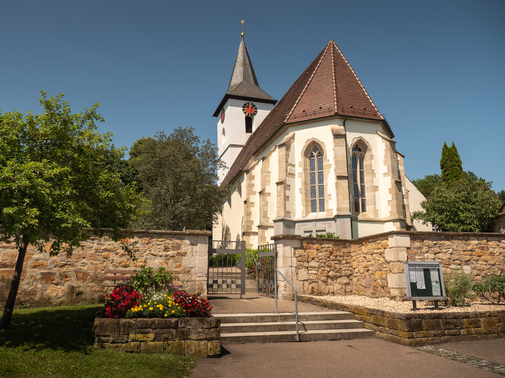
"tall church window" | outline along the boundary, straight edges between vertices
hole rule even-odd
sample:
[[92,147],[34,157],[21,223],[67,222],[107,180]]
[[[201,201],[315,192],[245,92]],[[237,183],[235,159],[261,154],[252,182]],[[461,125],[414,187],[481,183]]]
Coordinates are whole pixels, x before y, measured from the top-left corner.
[[321,212],[325,211],[324,192],[325,192],[324,185],[323,158],[323,154],[318,146],[314,146],[312,150],[309,158],[310,174],[310,192],[311,208],[311,212]]
[[252,133],[253,123],[253,118],[249,116],[247,116],[246,115],[245,120],[246,133]]
[[364,165],[365,151],[359,145],[355,145],[352,150],[352,164],[353,186],[353,204],[355,213],[359,214],[360,213],[366,212],[366,203],[365,180],[365,174]]

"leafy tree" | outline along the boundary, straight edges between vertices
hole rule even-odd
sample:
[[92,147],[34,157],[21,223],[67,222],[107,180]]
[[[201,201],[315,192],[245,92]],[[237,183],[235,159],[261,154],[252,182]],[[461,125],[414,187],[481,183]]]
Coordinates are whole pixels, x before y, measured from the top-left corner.
[[177,128],[169,137],[162,132],[156,134],[155,138],[143,138],[135,142],[130,152],[132,165],[137,172],[136,178],[143,187],[146,198],[151,201],[151,213],[142,219],[138,226],[145,228],[170,230],[195,229],[210,229],[222,207],[222,198],[228,194],[229,187],[225,185],[217,186],[217,170],[221,163],[218,159],[216,147],[208,140],[202,143],[191,128]]
[[3,230],[0,240],[5,241],[12,240],[17,244],[19,251],[11,287],[4,310],[0,328],[8,329],[20,281],[24,259],[28,245],[34,245],[42,251],[45,244],[51,242],[50,255],[56,255],[62,251],[70,256],[74,247],[79,247],[81,242],[89,238],[90,234],[86,228],[91,227],[95,235],[102,236],[107,227],[113,240],[118,240],[126,235],[126,231],[139,214],[139,207],[143,201],[133,186],[125,185],[120,181],[118,172],[113,168],[119,166],[124,150],[114,148],[111,143],[111,134],[98,133],[95,122],[104,120],[97,112],[97,103],[90,109],[85,108],[83,113],[71,114],[70,107],[61,94],[48,100],[43,91],[40,104],[44,111],[42,115],[22,114],[16,111],[0,115],[0,214]]
[[442,180],[440,175],[438,174],[435,174],[431,175],[426,175],[424,178],[420,179],[413,180],[413,183],[422,194],[427,198],[429,198],[433,190],[441,184]]
[[444,145],[442,149],[442,156],[440,162],[440,166],[442,174],[442,182],[451,182],[460,178],[463,176],[462,163],[458,151],[453,141],[452,145],[449,148],[444,141]]
[[501,203],[502,201],[502,203],[505,202],[505,190],[500,190],[502,191],[498,192],[498,196]]
[[430,222],[437,229],[441,231],[470,232],[485,232],[491,230],[496,217],[499,201],[495,193],[491,188],[489,183],[483,183],[465,174],[462,178],[449,183],[445,182],[434,188],[429,198],[421,204],[425,212],[413,212],[413,218],[422,220],[425,223]]

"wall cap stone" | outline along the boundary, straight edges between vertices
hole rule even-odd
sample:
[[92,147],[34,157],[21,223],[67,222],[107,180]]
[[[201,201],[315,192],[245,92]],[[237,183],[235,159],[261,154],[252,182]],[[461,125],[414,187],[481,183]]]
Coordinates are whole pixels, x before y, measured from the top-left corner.
[[476,233],[470,232],[448,232],[426,231],[387,231],[389,232],[380,233],[363,237],[352,239],[339,239],[313,238],[306,237],[299,235],[282,234],[273,236],[270,238],[273,240],[292,239],[324,241],[339,242],[358,242],[376,239],[382,239],[391,235],[409,235],[412,237],[431,236],[448,237],[460,236],[465,237],[495,237],[505,240],[505,234],[501,233],[491,232]]

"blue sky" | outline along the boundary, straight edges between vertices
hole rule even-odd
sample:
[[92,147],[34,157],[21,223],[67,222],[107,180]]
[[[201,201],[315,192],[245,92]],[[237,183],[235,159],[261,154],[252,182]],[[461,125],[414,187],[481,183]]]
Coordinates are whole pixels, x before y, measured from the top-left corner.
[[216,120],[212,115],[226,91],[240,41],[240,20],[245,20],[246,42],[261,88],[278,100],[329,41],[333,38],[359,77],[381,113],[386,116],[396,137],[398,151],[404,154],[407,177],[414,179],[438,172],[441,149],[444,142],[455,142],[463,162],[463,167],[494,183],[493,189],[505,190],[505,2],[501,0],[392,1],[387,0],[323,1],[243,1],[93,0],[79,1],[57,0],[0,0],[0,108],[3,113],[14,110],[40,112],[38,101],[42,89],[50,96],[63,92],[74,113],[97,102],[106,122],[99,125],[100,131],[114,133],[114,145],[130,147],[137,139],[163,131],[168,134],[176,127],[193,126],[200,137],[216,142]]

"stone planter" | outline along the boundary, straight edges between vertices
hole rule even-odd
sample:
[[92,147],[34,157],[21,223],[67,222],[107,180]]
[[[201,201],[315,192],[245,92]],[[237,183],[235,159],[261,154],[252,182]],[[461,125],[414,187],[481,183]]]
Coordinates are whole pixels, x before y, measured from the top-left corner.
[[157,318],[113,319],[100,317],[96,317],[93,329],[95,337],[94,347],[112,350],[139,353],[168,353],[196,358],[219,357],[221,349],[220,332],[220,320],[213,317],[203,318]]

